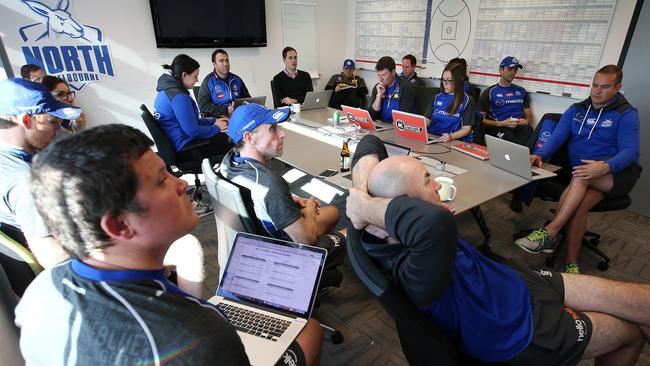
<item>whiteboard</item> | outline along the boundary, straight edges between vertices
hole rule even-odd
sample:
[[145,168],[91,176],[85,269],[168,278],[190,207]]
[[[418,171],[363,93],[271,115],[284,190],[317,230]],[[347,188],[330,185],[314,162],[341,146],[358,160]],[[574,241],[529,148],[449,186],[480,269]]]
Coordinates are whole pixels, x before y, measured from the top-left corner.
[[463,57],[469,62],[470,82],[480,85],[490,85],[498,82],[498,67],[501,59],[509,55],[516,56],[524,66],[515,82],[530,91],[582,99],[588,95],[592,77],[599,65],[616,5],[616,0],[396,0],[389,1],[356,0],[356,15],[355,56],[361,68],[372,69],[377,59],[382,56],[392,56],[398,62],[408,53],[415,54],[421,66],[417,73],[422,76],[439,77],[448,60],[455,57]]
[[316,36],[316,13],[317,7],[316,0],[296,0],[286,1],[282,0],[283,37],[284,46],[290,46],[296,49],[298,56],[298,69],[308,72],[314,78],[318,77],[317,51]]

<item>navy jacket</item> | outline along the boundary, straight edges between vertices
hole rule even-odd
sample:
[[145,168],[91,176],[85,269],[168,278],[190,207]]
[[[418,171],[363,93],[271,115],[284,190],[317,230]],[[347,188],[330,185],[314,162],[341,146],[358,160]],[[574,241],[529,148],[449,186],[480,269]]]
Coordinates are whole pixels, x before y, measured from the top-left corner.
[[233,100],[243,98],[249,98],[251,96],[246,86],[241,78],[233,73],[229,73],[226,79],[220,79],[214,71],[204,78],[200,87],[198,95],[198,103],[200,112],[206,115],[214,117],[224,116],[228,115],[228,106]]

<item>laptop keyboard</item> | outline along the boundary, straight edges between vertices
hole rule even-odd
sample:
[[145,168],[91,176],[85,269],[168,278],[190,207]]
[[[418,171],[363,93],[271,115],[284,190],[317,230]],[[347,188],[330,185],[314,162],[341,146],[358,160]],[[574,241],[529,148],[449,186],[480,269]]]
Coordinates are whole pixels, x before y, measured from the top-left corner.
[[262,314],[228,304],[220,303],[216,306],[225,313],[230,324],[234,326],[239,331],[263,338],[273,341],[277,341],[289,326],[291,322]]

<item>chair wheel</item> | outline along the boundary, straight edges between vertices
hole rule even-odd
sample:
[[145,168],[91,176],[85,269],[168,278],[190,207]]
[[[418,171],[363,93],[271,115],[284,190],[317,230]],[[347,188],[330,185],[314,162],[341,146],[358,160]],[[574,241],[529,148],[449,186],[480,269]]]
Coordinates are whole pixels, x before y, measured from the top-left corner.
[[555,260],[556,259],[551,256],[552,257],[547,257],[545,260],[545,266],[548,267],[552,267],[554,264]]
[[341,332],[337,330],[331,333],[330,339],[333,344],[340,344],[343,342],[344,338]]
[[602,271],[606,271],[609,267],[609,266],[608,262],[604,261],[600,261],[597,266]]
[[597,246],[599,243],[599,239],[597,238],[591,238],[589,241],[590,244],[594,246]]

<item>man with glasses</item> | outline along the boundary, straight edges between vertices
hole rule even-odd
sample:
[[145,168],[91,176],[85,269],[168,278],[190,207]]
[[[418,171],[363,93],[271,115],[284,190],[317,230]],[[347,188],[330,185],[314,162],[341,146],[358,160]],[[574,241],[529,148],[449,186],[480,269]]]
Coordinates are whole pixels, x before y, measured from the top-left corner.
[[198,95],[198,104],[201,113],[208,116],[215,117],[230,116],[234,110],[234,105],[233,100],[241,98],[248,98],[251,96],[246,86],[240,77],[230,72],[230,63],[228,53],[222,49],[216,49],[212,55],[212,63],[214,67],[214,72],[207,75],[201,84]]
[[371,99],[371,105],[368,111],[373,119],[379,119],[385,122],[392,123],[392,111],[397,110],[407,112],[415,112],[415,92],[410,82],[402,82],[402,78],[397,77],[395,60],[389,56],[384,56],[378,60],[375,68],[379,81],[373,88]]
[[529,96],[525,89],[513,83],[519,69],[523,68],[518,59],[512,56],[508,56],[502,60],[499,68],[500,78],[498,83],[485,89],[479,98],[478,109],[484,117],[483,121],[485,132],[493,136],[517,143],[521,145],[526,145],[532,132],[530,125],[532,118],[532,114],[529,104]]

